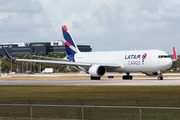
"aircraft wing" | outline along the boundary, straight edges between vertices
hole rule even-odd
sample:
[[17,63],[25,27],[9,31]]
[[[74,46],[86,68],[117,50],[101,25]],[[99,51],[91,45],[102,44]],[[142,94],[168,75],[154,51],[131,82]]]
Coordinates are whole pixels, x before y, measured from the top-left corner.
[[33,57],[46,59],[49,59],[62,61],[68,61],[68,59],[66,58],[62,58],[64,59],[60,58],[56,58],[50,57],[38,56],[31,56]]
[[26,59],[16,59],[16,61],[20,61],[33,62],[44,63],[57,64],[65,65],[78,66],[89,66],[90,68],[91,64],[89,63],[85,63],[75,62],[65,61],[61,61],[47,60],[40,60]]
[[[16,61],[19,61],[32,62],[45,63],[56,64],[64,65],[77,66],[90,67],[94,64],[92,63],[88,63],[76,62],[65,61],[61,61],[47,60],[40,60],[26,59],[16,59]],[[101,64],[93,63],[95,64],[101,66],[115,68],[120,68],[120,65],[114,64],[103,63]]]

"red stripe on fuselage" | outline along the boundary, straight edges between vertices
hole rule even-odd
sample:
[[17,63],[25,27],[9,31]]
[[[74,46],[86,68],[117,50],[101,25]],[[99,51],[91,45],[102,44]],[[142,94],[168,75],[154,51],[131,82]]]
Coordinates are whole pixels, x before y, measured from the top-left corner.
[[69,47],[72,45],[66,41],[65,44]]
[[67,27],[66,26],[65,24],[62,28],[66,31],[68,31]]

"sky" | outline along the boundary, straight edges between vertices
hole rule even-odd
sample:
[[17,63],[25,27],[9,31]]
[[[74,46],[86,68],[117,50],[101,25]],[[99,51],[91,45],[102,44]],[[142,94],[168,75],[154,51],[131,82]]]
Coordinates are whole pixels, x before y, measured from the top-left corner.
[[180,54],[180,0],[0,0],[0,44],[9,42],[14,43],[44,42],[49,42],[59,40],[63,40],[63,37],[61,28],[65,22],[67,26],[77,45],[90,45],[93,51],[106,51],[129,50],[159,49],[164,51],[172,55],[172,48],[176,47],[177,54]]

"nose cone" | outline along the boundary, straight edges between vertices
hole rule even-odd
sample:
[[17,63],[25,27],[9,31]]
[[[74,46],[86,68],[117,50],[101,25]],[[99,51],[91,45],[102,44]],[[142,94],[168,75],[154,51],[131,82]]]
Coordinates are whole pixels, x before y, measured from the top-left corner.
[[172,60],[170,59],[168,60],[167,61],[167,69],[171,67],[172,63]]
[[168,59],[163,59],[162,62],[161,66],[162,64],[162,70],[166,70],[171,67],[172,63],[172,61],[169,57]]

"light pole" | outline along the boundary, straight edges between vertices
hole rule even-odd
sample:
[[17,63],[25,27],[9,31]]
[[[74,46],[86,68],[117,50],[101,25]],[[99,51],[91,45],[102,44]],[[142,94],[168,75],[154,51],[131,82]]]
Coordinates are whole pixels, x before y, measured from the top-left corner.
[[[12,74],[12,59],[11,60],[11,76]],[[12,54],[11,57],[12,58]]]
[[1,75],[1,63],[2,63],[0,58],[0,77]]
[[[41,68],[41,62],[40,65],[40,72],[42,75]],[[41,56],[40,59],[41,61]]]

